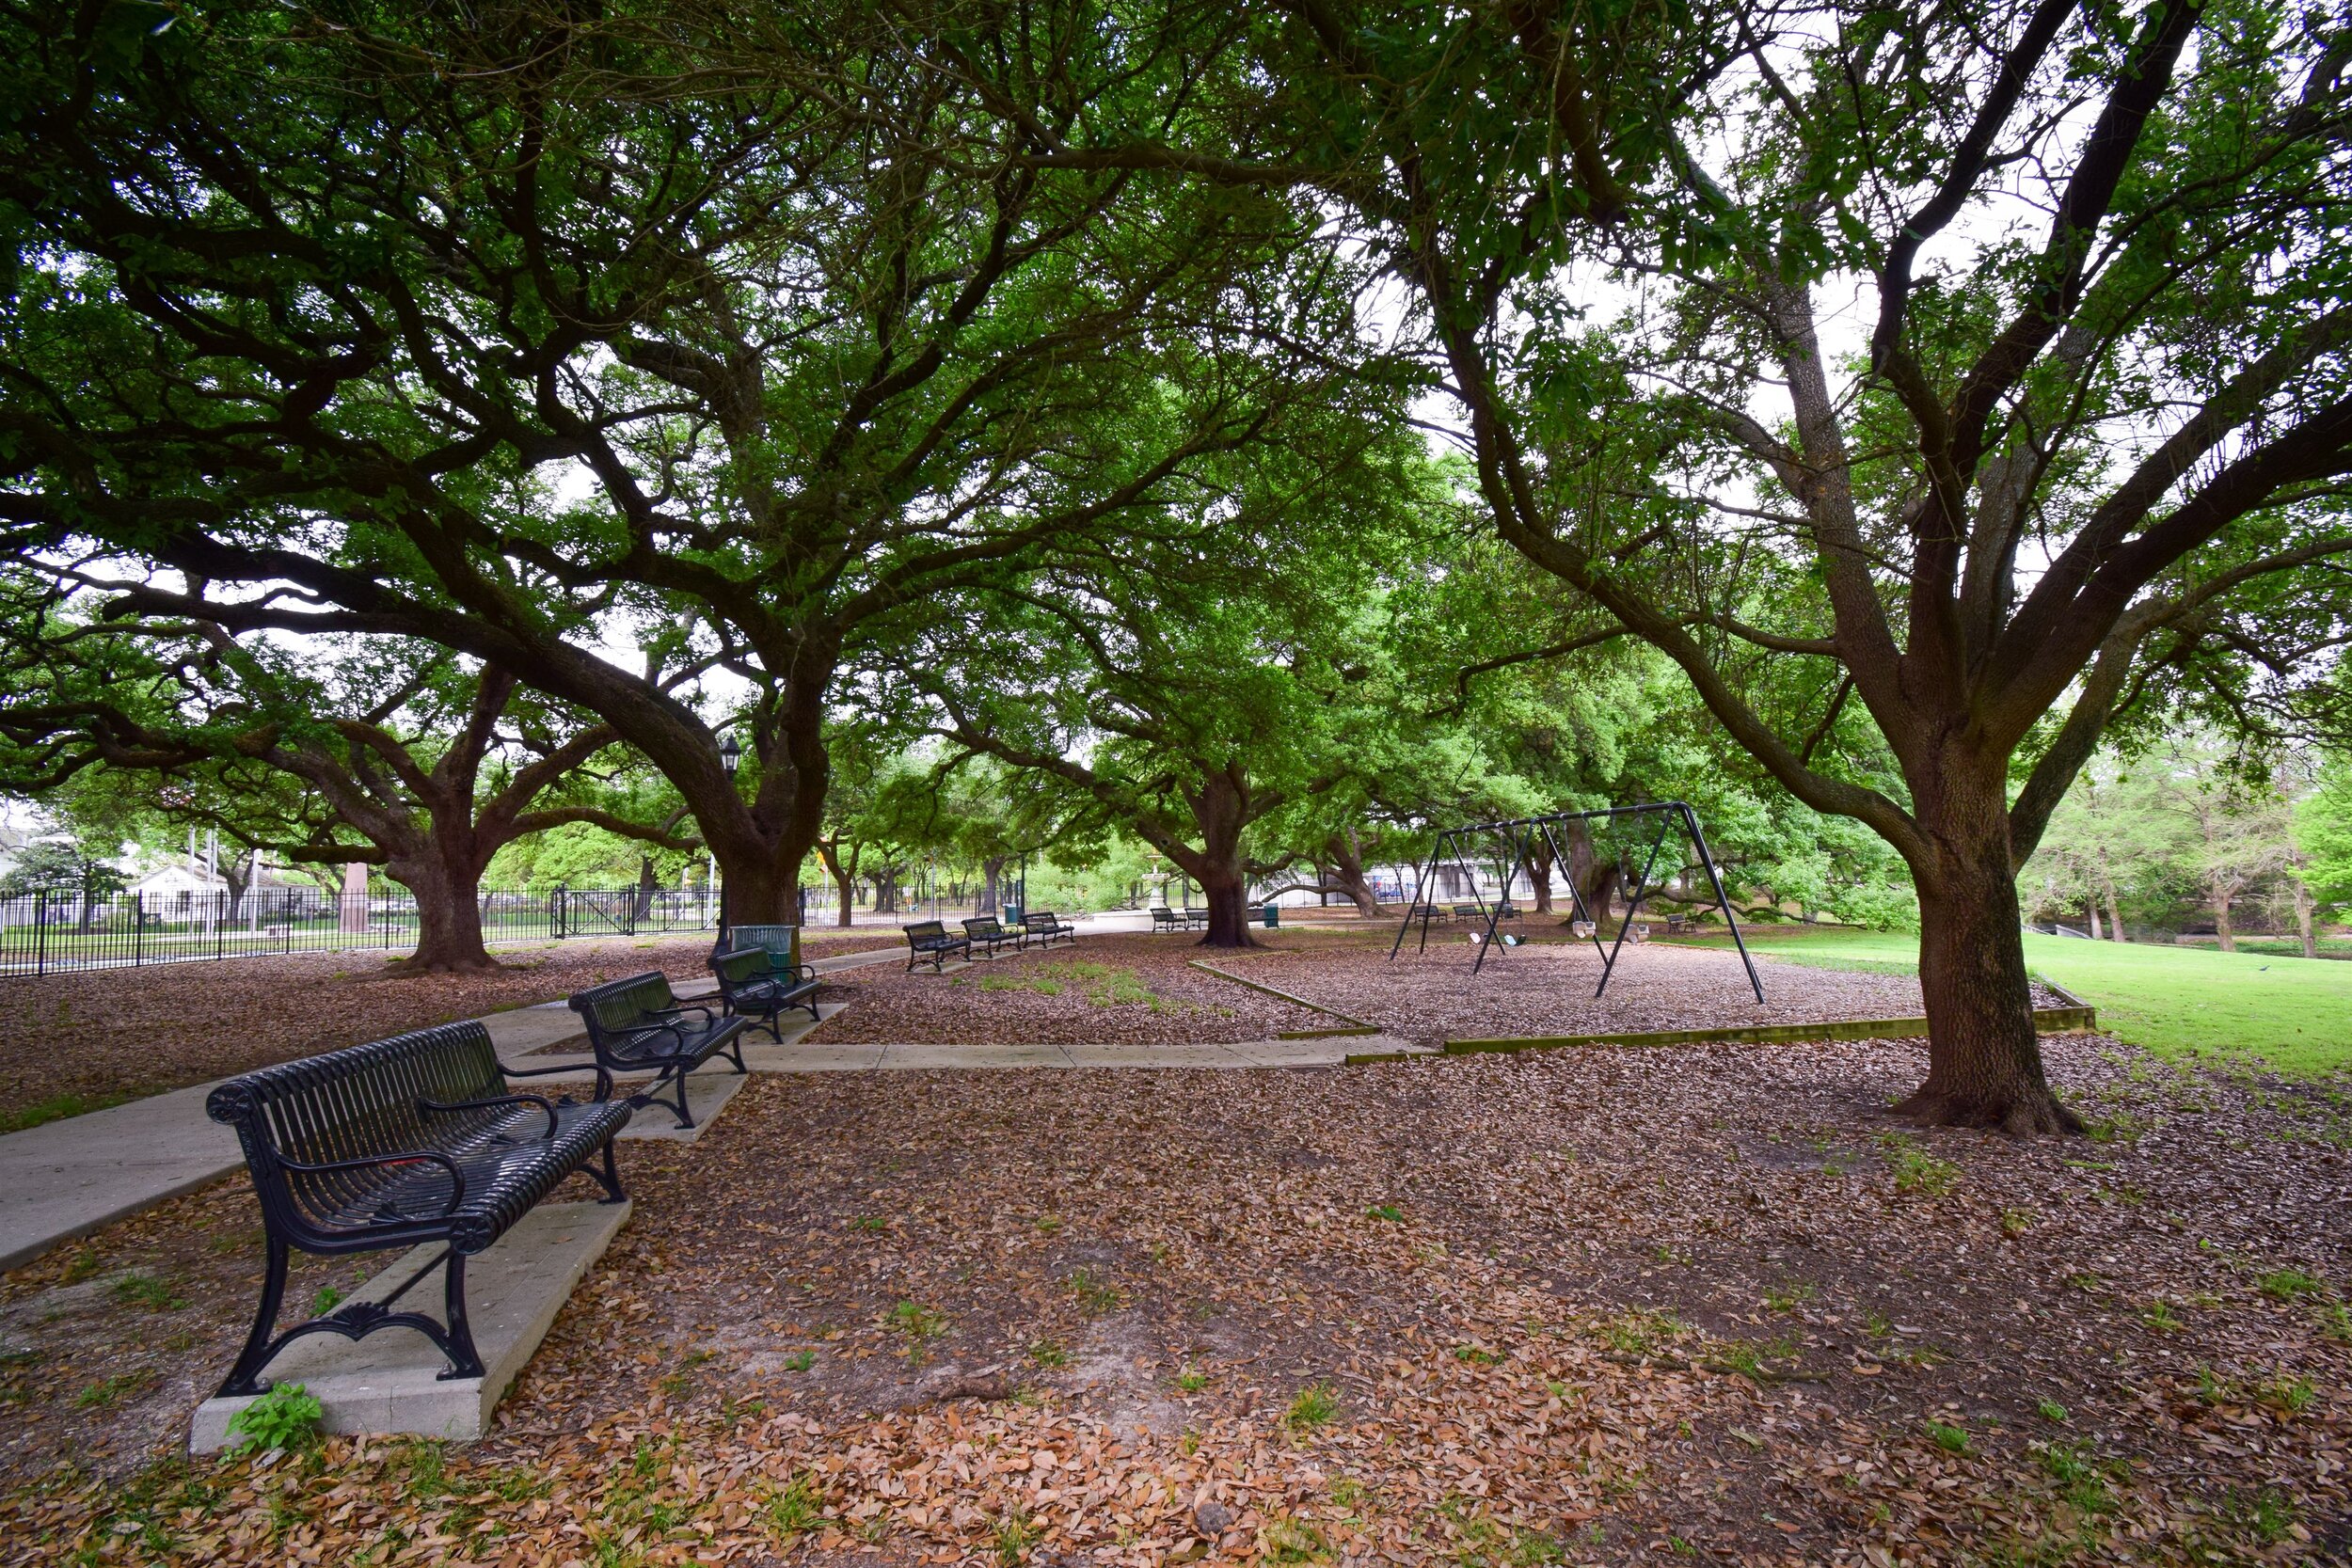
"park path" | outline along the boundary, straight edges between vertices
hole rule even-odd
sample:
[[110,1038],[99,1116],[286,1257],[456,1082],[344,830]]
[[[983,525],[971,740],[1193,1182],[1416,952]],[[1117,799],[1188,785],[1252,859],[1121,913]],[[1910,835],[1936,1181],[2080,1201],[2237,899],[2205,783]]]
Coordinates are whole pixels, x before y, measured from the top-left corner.
[[[0,1136],[0,1270],[15,1268],[60,1243],[222,1179],[243,1164],[234,1132],[206,1116],[205,1100],[214,1085],[202,1084]],[[1184,1045],[1010,1045],[864,1044],[799,1046],[788,1034],[785,1045],[746,1044],[745,1061],[755,1071],[791,1072],[1010,1068],[1320,1068],[1343,1064],[1351,1052],[1413,1050],[1385,1037]],[[491,1014],[483,1020],[502,1057],[509,1060],[580,1037],[577,1018],[561,1000]],[[819,974],[904,959],[903,948],[841,954],[814,960]],[[707,995],[716,985],[707,978],[676,984],[681,999]],[[594,1078],[584,1053],[578,1059],[580,1082]],[[534,1065],[563,1065],[566,1058],[549,1055]],[[564,1074],[541,1081],[564,1084]]]
[[[0,1136],[0,1271],[15,1267],[60,1243],[216,1180],[240,1167],[242,1157],[233,1131],[209,1118],[204,1104],[213,1084],[201,1084]],[[483,1021],[498,1048],[508,1059],[580,1035],[579,1022],[563,1000],[494,1013]],[[894,949],[836,955],[815,962],[821,973],[903,957]],[[715,982],[679,982],[681,997],[705,994]]]

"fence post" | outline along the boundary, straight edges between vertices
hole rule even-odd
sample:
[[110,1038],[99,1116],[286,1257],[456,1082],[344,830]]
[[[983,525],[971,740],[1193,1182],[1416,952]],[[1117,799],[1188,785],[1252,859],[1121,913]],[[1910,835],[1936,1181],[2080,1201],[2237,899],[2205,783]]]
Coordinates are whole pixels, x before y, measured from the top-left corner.
[[36,975],[45,974],[45,969],[48,891],[42,890],[36,892],[33,896],[37,940],[37,954]]
[[135,932],[134,954],[134,967],[142,967],[144,962],[143,944],[144,933],[143,893],[135,891],[133,895],[133,911]]

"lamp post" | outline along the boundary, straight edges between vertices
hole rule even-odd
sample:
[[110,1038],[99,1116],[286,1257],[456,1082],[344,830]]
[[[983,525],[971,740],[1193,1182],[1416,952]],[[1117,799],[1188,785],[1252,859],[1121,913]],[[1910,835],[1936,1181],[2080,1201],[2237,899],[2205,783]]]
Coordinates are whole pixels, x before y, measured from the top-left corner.
[[[723,771],[732,784],[740,766],[742,751],[740,744],[733,734],[729,733],[723,738],[720,748],[720,758]],[[724,880],[721,879],[718,888],[717,932],[713,949],[714,953],[725,951],[727,943],[728,908],[727,889]],[[712,868],[717,869],[714,856]]]

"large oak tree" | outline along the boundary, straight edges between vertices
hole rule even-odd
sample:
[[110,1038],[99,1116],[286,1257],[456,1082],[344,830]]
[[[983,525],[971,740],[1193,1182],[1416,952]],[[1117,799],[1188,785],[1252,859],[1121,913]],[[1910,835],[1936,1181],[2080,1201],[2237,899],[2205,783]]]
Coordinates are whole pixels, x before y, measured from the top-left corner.
[[[2021,942],[2015,872],[2105,729],[2132,705],[2218,689],[2237,714],[2291,698],[2344,634],[2343,485],[2352,467],[2345,130],[2352,22],[2270,3],[1650,6],[1514,1],[1454,8],[1284,0],[1247,32],[1184,135],[1071,138],[1047,166],[1184,169],[1212,183],[1313,188],[1357,219],[1350,239],[1390,259],[1457,407],[1480,497],[1502,540],[1681,668],[1723,729],[1806,805],[1865,822],[1903,856],[1920,895],[1930,1072],[1904,1110],[1922,1118],[2038,1132],[2077,1125],[2044,1082]],[[1852,705],[1868,713],[1899,775],[1881,785],[1815,741]],[[1232,34],[1213,8],[1195,13],[1203,50]]]

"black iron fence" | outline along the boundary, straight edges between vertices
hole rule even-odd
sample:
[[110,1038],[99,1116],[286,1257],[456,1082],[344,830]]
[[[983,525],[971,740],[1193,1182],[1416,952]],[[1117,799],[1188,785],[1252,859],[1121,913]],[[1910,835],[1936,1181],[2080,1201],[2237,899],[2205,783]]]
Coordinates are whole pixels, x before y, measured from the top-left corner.
[[[305,887],[263,887],[237,895],[214,888],[89,897],[72,892],[51,892],[0,900],[0,975],[37,974],[308,951],[365,950],[404,951],[414,947],[420,930],[416,898],[404,892],[337,895]],[[493,947],[566,938],[694,931],[716,927],[718,901],[707,891],[628,889],[483,892],[478,897],[485,939]]]

